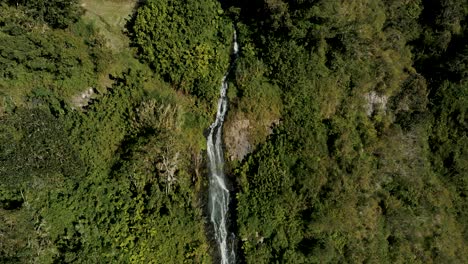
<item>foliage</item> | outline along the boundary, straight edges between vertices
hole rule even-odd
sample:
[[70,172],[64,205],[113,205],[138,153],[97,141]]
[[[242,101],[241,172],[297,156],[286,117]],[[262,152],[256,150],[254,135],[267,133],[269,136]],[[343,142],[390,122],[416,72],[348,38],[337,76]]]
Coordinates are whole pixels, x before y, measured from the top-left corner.
[[24,9],[27,14],[31,17],[38,21],[47,23],[54,28],[65,28],[79,19],[82,14],[82,10],[79,4],[79,0],[37,0],[33,1],[21,0],[3,0],[11,5],[15,5]]
[[[466,6],[451,1],[410,1],[257,1],[253,3],[237,1],[231,3],[234,16],[238,19],[246,57],[255,56],[263,61],[268,81],[280,86],[283,109],[281,121],[274,133],[234,170],[241,191],[237,195],[237,221],[242,242],[242,252],[247,263],[313,263],[338,262],[355,263],[466,262],[466,215],[458,209],[466,205],[466,176],[465,133],[466,90],[464,80],[464,35],[455,37],[443,45],[428,37],[445,31],[455,35],[463,31],[462,23]],[[374,92],[386,102],[378,108],[366,113],[369,92]],[[432,5],[441,5],[447,12],[435,10]],[[243,79],[237,79],[239,87],[243,85]],[[428,23],[436,17],[435,25]],[[449,18],[448,13],[458,14]],[[413,57],[417,63],[413,69]]]
[[[200,150],[205,144],[202,131],[207,126],[209,114],[196,105],[194,100],[178,94],[162,81],[154,78],[148,71],[129,70],[112,78],[114,83],[107,90],[100,87],[85,107],[78,107],[71,98],[79,91],[95,85],[109,63],[109,53],[105,47],[105,42],[93,26],[81,21],[69,26],[68,30],[49,29],[31,18],[31,14],[22,10],[2,5],[1,37],[4,48],[2,54],[3,76],[0,80],[3,99],[0,128],[2,145],[0,159],[1,177],[0,194],[1,216],[0,233],[4,243],[0,243],[0,261],[45,263],[94,262],[135,262],[139,263],[180,262],[210,262],[210,250],[204,231],[204,225],[196,188],[201,188],[200,167]],[[193,158],[199,165],[190,163]],[[116,68],[128,68],[127,64]]]
[[[148,262],[153,263],[161,261],[202,261],[207,258],[207,249],[202,226],[200,211],[193,208],[194,196],[192,188],[192,178],[188,173],[190,166],[183,161],[189,160],[189,152],[184,149],[185,145],[178,144],[182,118],[179,118],[179,110],[154,99],[146,99],[142,86],[144,79],[139,73],[129,72],[117,80],[111,91],[91,105],[83,116],[78,116],[72,127],[72,135],[78,135],[87,130],[89,137],[75,137],[88,168],[88,175],[85,182],[79,185],[76,193],[65,190],[69,198],[64,201],[54,200],[53,203],[61,206],[48,209],[44,217],[51,220],[69,203],[75,210],[61,220],[62,224],[54,224],[56,232],[53,238],[58,246],[58,259],[66,262],[73,261],[86,262],[105,259],[110,262]],[[70,229],[66,225],[77,221],[79,223]],[[76,255],[70,255],[69,251],[78,251]],[[92,142],[99,142],[98,146]]]
[[203,98],[212,99],[228,64],[228,51],[231,33],[227,21],[221,16],[222,12],[216,1],[208,0],[194,2],[165,0],[166,1],[149,1],[139,8],[132,29],[133,41],[139,48],[141,58],[150,63],[153,68],[167,80],[184,91],[189,92]]
[[31,179],[36,177],[51,181],[57,177],[73,177],[79,174],[80,164],[74,151],[68,142],[67,138],[64,133],[63,125],[46,110],[37,109],[19,109],[1,121],[1,145],[2,145],[0,173],[3,183],[8,185],[17,187],[25,183],[30,183]]
[[[248,120],[250,155],[227,166],[236,191],[232,214],[239,240],[239,260],[251,263],[468,263],[467,165],[468,161],[467,117],[467,4],[453,0],[409,1],[392,0],[318,1],[267,0],[263,1],[147,1],[138,6],[129,27],[129,40],[124,39],[110,51],[106,47],[108,41],[93,25],[79,19],[77,1],[17,1],[3,1],[0,7],[0,242],[0,262],[19,263],[209,263],[216,258],[204,214],[207,183],[203,168],[204,132],[211,122],[220,81],[228,66],[232,32],[227,12],[235,22],[241,49],[229,80],[229,114],[223,132],[232,132],[237,120]],[[90,87],[97,87],[85,106],[79,106],[72,98]],[[131,48],[115,49],[130,41],[138,48],[138,57],[156,72],[137,62]],[[99,27],[107,27],[105,17]],[[100,19],[97,12],[91,19]]]
[[0,33],[0,46],[2,51],[0,55],[1,66],[0,71],[0,91],[10,96],[16,104],[21,104],[25,97],[34,89],[39,89],[45,91],[52,91],[67,99],[79,92],[91,86],[95,86],[98,76],[105,68],[108,62],[108,57],[104,45],[97,32],[83,26],[84,30],[76,35],[64,30],[53,30],[40,28],[40,24],[33,20],[20,10],[2,5],[0,9],[1,14]]

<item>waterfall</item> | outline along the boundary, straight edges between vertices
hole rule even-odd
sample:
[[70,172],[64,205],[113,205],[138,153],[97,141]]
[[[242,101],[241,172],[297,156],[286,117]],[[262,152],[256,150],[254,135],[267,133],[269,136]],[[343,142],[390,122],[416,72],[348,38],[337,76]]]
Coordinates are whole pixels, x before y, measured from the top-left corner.
[[215,238],[217,242],[221,259],[221,264],[226,264],[235,263],[235,254],[234,243],[235,235],[229,232],[227,228],[227,220],[229,204],[229,192],[226,179],[224,172],[224,161],[222,145],[222,128],[227,110],[227,96],[226,96],[228,85],[226,79],[231,69],[233,68],[238,51],[238,46],[236,32],[234,30],[233,43],[233,50],[232,52],[234,57],[228,70],[222,79],[218,104],[216,119],[211,125],[209,129],[209,134],[207,140],[207,150],[209,165],[210,182],[209,187],[209,203],[210,219],[213,224],[215,233]]

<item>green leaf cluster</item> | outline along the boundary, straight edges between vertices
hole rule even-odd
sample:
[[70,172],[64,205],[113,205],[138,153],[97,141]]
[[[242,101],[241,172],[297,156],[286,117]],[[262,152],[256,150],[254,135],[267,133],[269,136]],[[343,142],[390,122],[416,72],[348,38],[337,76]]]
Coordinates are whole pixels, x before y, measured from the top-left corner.
[[133,42],[139,49],[141,58],[149,63],[161,76],[181,90],[211,100],[217,92],[220,80],[227,68],[228,62],[232,31],[226,18],[219,14],[220,6],[216,1],[206,0],[193,2],[189,1],[178,1],[167,0],[163,1],[147,1],[138,10],[132,26]]
[[[468,77],[467,65],[468,5],[456,0],[407,1],[394,0],[314,1],[263,0],[255,1],[145,1],[138,6],[129,25],[129,36],[136,49],[128,47],[113,60],[104,39],[93,25],[79,19],[77,1],[4,1],[0,8],[0,205],[0,263],[209,263],[216,259],[216,245],[212,240],[206,214],[205,132],[212,120],[221,78],[229,66],[233,29],[229,17],[234,21],[241,50],[228,80],[229,113],[223,130],[227,151],[235,144],[247,145],[246,156],[226,165],[235,190],[233,221],[239,244],[238,260],[248,263],[468,263],[467,137]],[[85,106],[76,103],[76,96],[96,86]],[[107,5],[121,1],[103,1]]]
[[[466,5],[449,1],[364,1],[242,1],[231,3],[233,14],[238,20],[245,59],[253,56],[262,61],[266,79],[280,88],[283,107],[279,124],[268,139],[233,169],[240,191],[237,195],[237,221],[243,256],[247,263],[359,263],[466,262],[466,215],[461,208],[466,205],[466,112],[466,89],[464,54],[466,38]],[[428,38],[438,34],[449,34],[451,38]],[[245,83],[243,78],[237,78],[237,86],[242,87]],[[255,106],[255,100],[247,100],[245,104]],[[264,77],[248,75],[259,80]],[[439,6],[443,11],[429,7]]]
[[30,17],[40,22],[45,23],[54,28],[65,28],[79,20],[79,19],[83,12],[81,8],[78,0],[48,0],[50,1],[42,0],[29,1],[27,0],[4,0],[3,2],[21,9],[25,11]]

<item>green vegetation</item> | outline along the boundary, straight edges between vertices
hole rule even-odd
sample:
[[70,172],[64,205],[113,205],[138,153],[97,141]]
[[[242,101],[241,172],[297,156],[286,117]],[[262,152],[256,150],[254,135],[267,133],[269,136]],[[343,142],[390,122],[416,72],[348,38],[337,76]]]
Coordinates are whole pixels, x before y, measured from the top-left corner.
[[[21,8],[2,5],[2,56],[3,64],[1,83],[2,104],[0,130],[0,215],[1,223],[0,263],[25,263],[114,262],[119,263],[210,262],[211,249],[206,238],[200,191],[203,187],[201,155],[205,142],[203,131],[209,124],[209,114],[190,97],[178,94],[170,85],[155,77],[148,68],[133,58],[136,51],[128,47],[124,50],[108,49],[109,38],[98,33],[100,25],[94,23],[93,16],[69,24],[67,29],[50,29]],[[88,91],[90,87],[95,87],[89,99],[84,91]],[[114,37],[125,37],[115,32]]]
[[468,9],[457,1],[406,2],[402,1],[335,1],[265,1],[236,3],[229,8],[238,21],[246,54],[251,50],[264,62],[268,79],[281,87],[284,108],[280,124],[266,142],[234,169],[241,190],[238,194],[237,219],[245,261],[249,263],[317,263],[330,262],[363,263],[450,263],[467,261],[466,211],[467,171],[468,157],[466,152],[467,122],[465,115],[467,105],[465,51],[467,29],[465,21]]
[[217,94],[220,76],[226,71],[228,63],[229,46],[232,32],[225,17],[221,16],[223,12],[218,2],[207,0],[193,2],[167,0],[165,1],[149,1],[138,9],[132,29],[134,43],[139,47],[141,58],[148,62],[163,78],[183,90],[202,98],[212,99]]
[[42,23],[46,23],[50,26],[54,28],[66,28],[71,24],[79,20],[82,13],[78,0],[38,0],[34,1],[22,0],[5,0],[1,2],[6,2],[12,5],[16,5],[17,8],[23,10],[30,17]]
[[[210,263],[217,258],[206,215],[205,130],[212,121],[221,78],[229,66],[233,24],[237,30],[241,51],[229,78],[229,111],[224,130],[228,154],[250,152],[241,160],[232,160],[226,167],[234,185],[235,227],[239,242],[238,259],[246,263],[468,263],[468,117],[468,5],[458,0],[406,1],[395,0],[315,1],[260,0],[256,1],[132,1],[128,0],[64,1],[5,1],[0,2],[0,263]],[[248,149],[233,151],[237,144]]]
[[62,98],[67,99],[85,89],[96,85],[99,74],[104,70],[108,63],[108,52],[103,49],[104,42],[97,33],[90,25],[86,25],[82,22],[71,26],[68,30],[52,30],[45,27],[40,23],[27,16],[21,9],[1,5],[0,40],[1,51],[0,58],[2,65],[0,71],[0,92],[6,95],[8,99],[19,105],[24,103],[24,97],[28,97],[33,90],[38,95],[56,94]]

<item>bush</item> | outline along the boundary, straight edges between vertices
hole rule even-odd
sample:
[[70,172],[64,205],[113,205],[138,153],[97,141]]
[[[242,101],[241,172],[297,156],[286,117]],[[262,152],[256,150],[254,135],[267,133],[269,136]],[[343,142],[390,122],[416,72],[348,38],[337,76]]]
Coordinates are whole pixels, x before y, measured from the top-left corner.
[[162,76],[177,87],[183,90],[205,98],[213,97],[218,89],[221,78],[228,66],[228,50],[232,31],[223,17],[219,4],[211,0],[195,1],[183,1],[166,0],[162,1],[147,1],[137,12],[132,29],[132,36],[134,44],[139,48],[141,58],[149,63]]

